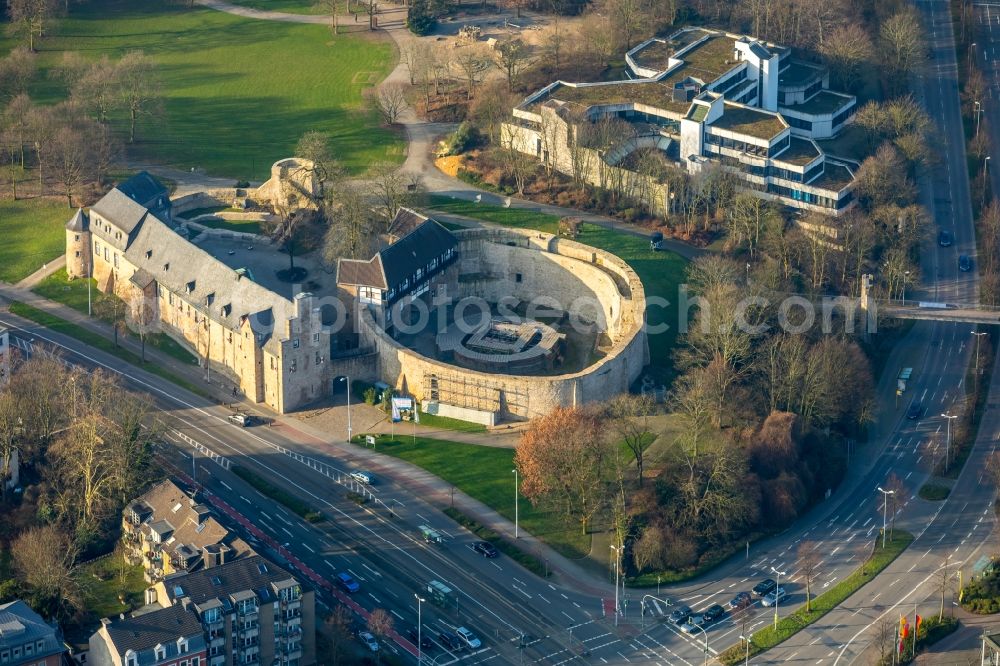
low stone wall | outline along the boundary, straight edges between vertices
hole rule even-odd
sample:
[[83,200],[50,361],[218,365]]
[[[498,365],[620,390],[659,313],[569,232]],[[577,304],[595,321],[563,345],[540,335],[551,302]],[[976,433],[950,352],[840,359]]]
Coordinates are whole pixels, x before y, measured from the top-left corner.
[[[540,265],[559,266],[563,273],[558,281],[573,281],[573,275],[587,275],[603,285],[593,294],[616,303],[612,315],[618,323],[604,358],[579,372],[551,376],[503,375],[469,370],[424,356],[399,344],[376,323],[370,310],[362,309],[358,324],[363,343],[378,349],[379,374],[386,382],[420,400],[435,400],[426,387],[447,382],[452,386],[467,385],[469,391],[488,396],[485,401],[495,400],[496,420],[533,418],[549,413],[553,408],[606,400],[629,389],[650,359],[645,330],[645,295],[640,279],[625,262],[611,254],[578,242],[563,240],[549,234],[505,229],[471,229],[454,232],[465,252],[489,242],[499,247],[520,249],[517,261],[524,267],[531,257]],[[553,274],[545,273],[544,282],[531,282],[524,274],[518,286],[523,297],[549,295],[555,286]],[[466,254],[461,260],[475,263],[477,257]],[[470,409],[471,403],[457,406]]]
[[424,400],[421,404],[421,412],[428,414],[457,419],[468,422],[480,424],[488,427],[492,427],[496,425],[496,414],[488,412],[460,407],[434,401]]

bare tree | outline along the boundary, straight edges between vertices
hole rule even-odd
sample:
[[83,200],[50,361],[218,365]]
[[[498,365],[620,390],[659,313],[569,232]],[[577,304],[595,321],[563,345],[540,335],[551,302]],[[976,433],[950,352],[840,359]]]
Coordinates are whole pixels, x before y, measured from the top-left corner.
[[363,194],[355,186],[343,185],[337,189],[336,197],[328,197],[324,205],[324,213],[329,225],[325,235],[322,252],[325,262],[332,267],[341,258],[352,259],[369,258],[375,248],[377,237],[375,213]]
[[520,75],[530,64],[531,60],[529,48],[521,39],[512,39],[497,43],[493,50],[494,63],[505,75],[509,91],[514,91],[518,84]]
[[917,13],[914,9],[908,8],[890,17],[883,22],[880,33],[882,46],[883,63],[898,77],[902,79],[895,85],[905,87],[906,75],[913,71],[923,59],[923,51],[925,43],[924,36]]
[[0,99],[7,102],[27,92],[28,83],[34,78],[37,68],[37,58],[34,52],[25,47],[21,46],[13,48],[8,55],[0,61]]
[[19,34],[27,39],[28,49],[34,51],[35,39],[43,36],[49,20],[53,18],[57,8],[54,0],[7,0],[8,14],[10,18],[10,28],[13,33]]
[[655,525],[649,525],[642,529],[640,537],[632,542],[631,552],[634,566],[639,574],[652,568],[662,566],[666,539],[662,528]]
[[339,666],[345,651],[349,644],[351,637],[351,627],[352,619],[350,611],[346,606],[338,604],[324,623],[325,634],[329,644],[329,658],[333,666]]
[[84,609],[80,588],[74,576],[75,549],[70,541],[57,526],[48,525],[28,529],[17,537],[11,549],[15,568],[22,581],[29,586],[37,601],[43,605],[45,615],[63,618],[76,611]]
[[157,330],[157,322],[151,299],[138,289],[131,293],[128,301],[127,318],[129,328],[139,337],[141,345],[141,360],[145,363],[145,347],[146,337]]
[[832,77],[839,88],[853,90],[859,78],[864,65],[872,56],[874,50],[867,32],[860,24],[852,22],[832,30],[821,46],[820,51],[830,68]]
[[626,51],[631,50],[637,35],[646,27],[646,0],[607,0],[605,8],[610,18],[613,30]]
[[50,143],[49,155],[53,174],[62,187],[69,208],[74,206],[73,197],[82,184],[93,181],[97,176],[98,158],[106,136],[98,123],[82,114],[74,104],[70,102],[59,105],[66,108],[59,115],[61,119]]
[[939,620],[943,618],[945,606],[945,597],[955,576],[951,571],[950,560],[950,553],[947,553],[943,563],[936,573],[935,578],[940,595]]
[[464,76],[467,87],[467,99],[471,100],[475,89],[485,74],[493,64],[488,55],[481,46],[473,45],[459,50],[455,57],[455,61]]
[[895,649],[894,643],[895,639],[896,622],[890,617],[884,617],[878,621],[876,625],[875,643],[878,647],[881,662],[885,660],[890,653],[890,651]]
[[384,220],[384,231],[388,233],[393,231],[390,227],[399,209],[407,204],[409,181],[398,166],[387,162],[374,163],[368,173],[370,180],[370,190],[374,200],[375,208]]
[[608,405],[607,411],[615,434],[625,445],[634,457],[637,470],[638,483],[641,488],[643,481],[643,457],[645,448],[657,439],[657,434],[652,431],[650,421],[655,409],[655,404],[652,398],[647,395],[621,394],[612,399]]
[[375,88],[366,89],[363,94],[370,107],[379,114],[386,125],[394,124],[407,105],[403,85],[396,83],[385,83]]
[[[392,617],[389,612],[381,608],[375,608],[369,616],[367,624],[369,631],[377,638],[381,640],[392,632],[394,627],[394,622]],[[377,653],[379,664],[382,651],[380,649]]]
[[328,135],[322,132],[314,131],[308,131],[300,138],[295,149],[295,155],[310,161],[313,165],[308,169],[314,176],[319,186],[319,198],[324,197],[327,185],[343,177],[344,171],[339,162],[334,159],[330,148]]
[[145,116],[155,116],[162,112],[162,88],[154,62],[141,51],[129,51],[121,59],[117,65],[122,106],[129,112],[129,144],[134,143],[136,135],[136,123],[139,118]]
[[797,551],[799,571],[805,583],[806,589],[806,613],[811,612],[811,586],[818,574],[818,570],[821,559],[817,550],[818,544],[811,541],[805,541],[799,544]]

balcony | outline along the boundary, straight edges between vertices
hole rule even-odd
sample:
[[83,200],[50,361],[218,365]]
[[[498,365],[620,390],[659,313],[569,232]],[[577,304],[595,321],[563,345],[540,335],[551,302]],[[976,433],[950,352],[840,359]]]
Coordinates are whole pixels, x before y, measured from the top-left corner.
[[226,662],[226,656],[223,652],[222,654],[215,655],[209,658],[208,662],[210,666],[220,666]]
[[225,642],[225,636],[224,632],[219,631],[209,635],[208,647],[220,647],[224,646]]

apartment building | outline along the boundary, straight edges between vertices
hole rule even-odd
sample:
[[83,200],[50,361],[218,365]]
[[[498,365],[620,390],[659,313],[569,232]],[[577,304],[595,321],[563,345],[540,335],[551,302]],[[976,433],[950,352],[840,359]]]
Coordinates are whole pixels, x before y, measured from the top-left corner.
[[310,666],[316,663],[315,628],[315,593],[303,587],[292,575],[260,556],[254,555],[212,568],[190,573],[167,576],[147,591],[147,602],[166,607],[183,607],[194,612],[203,631],[206,643],[208,666],[230,666],[262,664],[266,666]]

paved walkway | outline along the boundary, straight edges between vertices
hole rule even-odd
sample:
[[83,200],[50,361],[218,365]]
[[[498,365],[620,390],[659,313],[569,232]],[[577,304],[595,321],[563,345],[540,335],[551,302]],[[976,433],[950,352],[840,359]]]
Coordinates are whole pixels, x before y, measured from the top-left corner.
[[57,258],[44,264],[43,266],[17,283],[18,287],[26,289],[32,289],[40,282],[66,265],[66,258],[64,253]]

